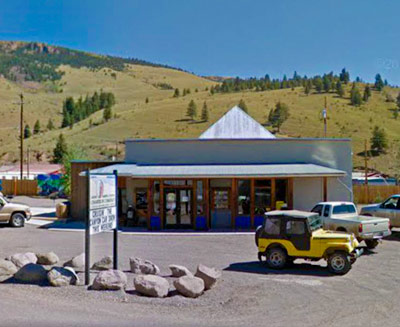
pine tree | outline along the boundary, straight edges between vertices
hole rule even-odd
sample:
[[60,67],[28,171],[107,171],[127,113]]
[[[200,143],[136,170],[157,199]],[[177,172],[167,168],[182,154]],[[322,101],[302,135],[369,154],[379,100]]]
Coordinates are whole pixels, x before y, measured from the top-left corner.
[[179,97],[180,95],[179,89],[177,87],[174,92],[173,98],[174,97]]
[[66,142],[63,134],[60,134],[57,141],[56,145],[53,151],[53,162],[56,163],[62,163],[64,156],[67,154],[68,150],[67,144]]
[[339,80],[336,84],[336,93],[340,96],[338,97],[343,97],[345,93],[344,89],[341,82]]
[[40,133],[41,128],[39,120],[37,120],[34,125],[33,133],[36,134]]
[[189,103],[188,108],[187,106],[187,111],[186,115],[192,119],[193,121],[197,114],[197,107],[194,101],[192,99]]
[[363,101],[367,102],[369,99],[371,95],[371,90],[369,86],[370,85],[366,85],[366,87],[364,89],[363,97]]
[[361,94],[357,87],[356,86],[354,82],[350,95],[350,100],[352,105],[357,106],[361,105],[362,103],[362,99]]
[[111,119],[112,115],[112,112],[111,107],[108,107],[104,109],[103,114],[103,118],[106,122]]
[[314,82],[315,88],[318,93],[321,93],[323,89],[323,83],[321,78],[319,77],[315,79]]
[[248,108],[244,100],[242,98],[239,102],[238,106],[245,112],[248,113]]
[[310,83],[306,83],[304,87],[304,93],[307,95],[309,95],[311,91],[311,87]]
[[47,125],[47,129],[50,131],[54,129],[55,127],[53,122],[50,118]]
[[350,81],[350,77],[349,72],[348,73],[344,67],[341,72],[339,77],[340,81],[344,83],[345,84],[346,84]]
[[207,122],[209,118],[209,116],[207,104],[208,103],[204,102],[203,105],[201,116],[201,120],[205,122]]
[[269,122],[272,126],[277,128],[279,133],[281,125],[290,117],[289,111],[289,107],[285,104],[280,102],[278,102],[275,107],[275,109],[271,110],[271,111],[268,118]]
[[150,98],[146,97],[145,102],[146,104],[149,103],[149,99]]
[[384,152],[388,145],[387,143],[387,139],[385,131],[377,126],[375,126],[373,132],[372,131],[371,144],[371,149],[376,151],[380,153]]
[[326,93],[330,91],[331,87],[331,81],[328,75],[324,75],[323,80],[323,88]]
[[380,74],[377,74],[375,77],[375,82],[374,86],[377,91],[382,91],[384,87],[384,83]]
[[400,91],[396,99],[397,106],[400,110]]
[[26,124],[24,130],[24,139],[26,139],[30,137],[31,137],[32,134],[30,128],[28,124]]

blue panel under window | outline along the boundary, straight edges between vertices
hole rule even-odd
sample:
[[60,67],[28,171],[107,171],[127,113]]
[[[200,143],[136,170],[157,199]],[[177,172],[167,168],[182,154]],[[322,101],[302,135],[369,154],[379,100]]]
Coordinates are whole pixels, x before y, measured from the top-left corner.
[[262,225],[264,220],[264,216],[262,215],[256,215],[254,218],[254,227],[256,228],[261,225]]
[[207,221],[206,217],[202,216],[198,216],[197,218],[196,216],[196,229],[199,230],[203,230],[207,229]]
[[236,217],[236,228],[241,229],[249,229],[251,226],[251,217],[249,216],[240,216]]
[[151,216],[150,221],[150,229],[154,230],[158,230],[161,229],[161,221],[160,217],[156,216]]

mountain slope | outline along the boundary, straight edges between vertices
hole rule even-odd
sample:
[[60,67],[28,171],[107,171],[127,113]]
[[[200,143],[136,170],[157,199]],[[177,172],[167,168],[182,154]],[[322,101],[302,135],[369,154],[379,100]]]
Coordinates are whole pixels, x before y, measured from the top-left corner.
[[[280,135],[292,137],[323,137],[323,126],[321,115],[325,95],[328,103],[328,137],[349,137],[353,139],[354,161],[355,165],[363,165],[363,157],[356,154],[363,151],[365,139],[369,140],[374,126],[384,127],[388,135],[389,147],[387,154],[372,158],[369,166],[387,173],[397,174],[399,170],[400,137],[399,133],[400,121],[393,118],[394,102],[386,102],[386,93],[390,93],[394,98],[400,90],[388,87],[382,92],[373,91],[370,100],[359,107],[351,106],[348,98],[351,85],[347,85],[345,98],[340,98],[334,93],[312,93],[306,96],[302,87],[258,92],[250,91],[210,94],[209,89],[217,82],[178,70],[148,65],[136,65],[124,63],[123,69],[75,67],[63,64],[56,67],[57,71],[62,72],[59,80],[51,81],[34,81],[35,87],[25,81],[12,81],[4,77],[0,78],[0,161],[5,162],[18,160],[19,113],[18,94],[23,91],[25,96],[25,122],[32,128],[38,118],[44,130],[50,117],[58,128],[61,124],[62,101],[69,95],[77,98],[101,89],[115,93],[117,103],[113,108],[116,117],[106,123],[102,123],[102,111],[97,112],[86,119],[74,125],[72,129],[68,128],[45,131],[26,140],[26,144],[31,148],[31,160],[49,160],[57,137],[61,132],[65,135],[68,143],[82,146],[91,158],[106,158],[114,154],[117,145],[120,159],[123,155],[123,140],[127,138],[181,138],[196,137],[229,109],[243,99],[249,108],[249,114],[260,122],[265,123],[269,112],[279,100],[288,104],[290,109],[290,117],[282,126]],[[190,100],[195,100],[199,117],[204,100],[209,108],[209,122],[187,121],[186,109]],[[190,95],[173,97],[175,87],[181,90],[190,88]],[[163,89],[160,84],[168,85],[173,89]],[[49,88],[49,83],[56,87]]]

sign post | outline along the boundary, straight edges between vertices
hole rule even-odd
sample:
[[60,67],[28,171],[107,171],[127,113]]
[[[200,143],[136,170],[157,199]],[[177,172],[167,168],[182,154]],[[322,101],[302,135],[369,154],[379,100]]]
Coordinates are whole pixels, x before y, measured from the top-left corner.
[[90,281],[90,241],[91,235],[113,230],[113,268],[118,270],[118,194],[117,171],[115,171],[111,174],[91,174],[89,170],[87,170],[88,186],[88,210],[86,219],[85,242],[85,285],[89,285]]

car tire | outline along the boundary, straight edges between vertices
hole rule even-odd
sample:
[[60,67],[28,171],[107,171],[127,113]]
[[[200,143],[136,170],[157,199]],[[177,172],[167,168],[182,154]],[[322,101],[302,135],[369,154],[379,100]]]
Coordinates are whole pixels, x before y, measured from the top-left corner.
[[10,225],[17,228],[24,227],[25,222],[25,218],[24,214],[17,212],[19,213],[14,213],[11,217],[10,221]]
[[330,272],[339,275],[343,275],[347,273],[351,268],[351,261],[349,257],[349,255],[344,252],[337,251],[332,254],[328,257],[328,268]]
[[288,257],[286,253],[282,248],[278,247],[275,247],[268,250],[266,256],[266,262],[268,266],[269,267],[273,269],[283,269],[287,263],[287,259]]
[[373,249],[377,247],[379,243],[378,240],[365,240],[365,243],[368,249]]

